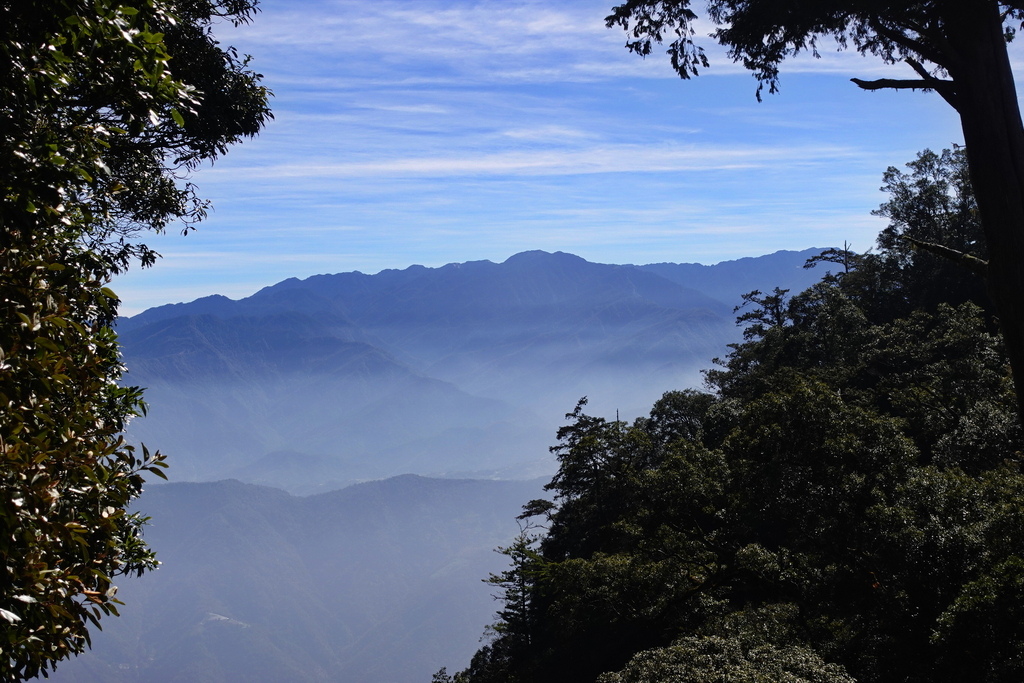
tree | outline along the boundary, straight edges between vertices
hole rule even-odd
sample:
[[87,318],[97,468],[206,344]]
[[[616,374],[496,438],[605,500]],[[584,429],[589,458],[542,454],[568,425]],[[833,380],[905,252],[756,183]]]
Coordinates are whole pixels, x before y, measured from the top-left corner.
[[[1019,0],[904,0],[883,3],[870,0],[707,0],[707,16],[718,26],[712,36],[729,50],[730,57],[754,73],[759,82],[758,97],[765,85],[772,93],[778,89],[780,64],[788,57],[807,50],[816,55],[820,42],[831,37],[841,49],[849,46],[893,64],[903,61],[913,73],[913,78],[852,81],[863,89],[920,89],[938,93],[960,116],[971,178],[987,246],[988,260],[974,263],[985,274],[1004,337],[1020,405],[1024,405],[1024,257],[1024,132],[1006,44],[1016,36],[1016,22],[1024,21],[1024,3]],[[694,42],[694,23],[699,18],[688,0],[629,0],[614,8],[606,23],[620,26],[631,34],[626,47],[645,56],[669,34],[675,34],[668,50],[673,67],[682,78],[694,76],[709,63],[704,50]],[[1017,409],[1024,420],[1024,408]]]
[[[960,208],[971,204],[970,186],[963,185],[963,202],[945,202],[949,175],[891,173],[890,199],[882,208],[892,222],[870,255],[835,249],[812,262],[841,268],[804,292],[747,295],[740,322],[747,324],[744,338],[706,379],[713,393],[671,392],[655,404],[649,416],[628,424],[586,415],[580,403],[559,432],[559,470],[547,487],[553,500],[528,503],[523,514],[544,514],[547,528],[525,572],[513,565],[508,574],[517,613],[528,614],[529,647],[513,650],[509,644],[527,642],[513,620],[475,658],[461,679],[467,683],[507,682],[786,681],[905,683],[972,681],[1007,683],[1024,678],[1024,505],[1020,426],[1001,339],[988,329],[985,309],[959,289],[950,303],[929,283],[935,272],[934,254],[912,252],[913,240],[929,235],[942,243],[972,242]],[[912,170],[949,156],[923,153]]]
[[874,303],[874,309],[886,308],[893,317],[907,314],[919,308],[933,310],[940,301],[955,305],[970,300],[982,306],[991,314],[996,314],[985,290],[983,263],[989,258],[970,181],[966,153],[962,147],[936,153],[926,149],[907,165],[908,173],[891,166],[884,172],[882,189],[890,198],[873,214],[890,219],[889,226],[878,236],[879,254],[860,256],[862,266],[854,277],[869,276],[884,279],[887,284],[885,290],[892,298]]
[[158,563],[141,536],[146,517],[127,508],[140,491],[146,474],[161,474],[164,456],[126,444],[120,433],[130,419],[144,411],[139,388],[118,385],[123,369],[113,325],[119,302],[107,282],[137,260],[149,266],[158,255],[136,239],[143,230],[162,230],[178,219],[188,228],[203,217],[206,205],[187,180],[188,171],[220,154],[243,137],[255,135],[269,115],[266,90],[245,59],[219,45],[210,31],[214,20],[247,21],[255,10],[254,0],[90,0],[22,1],[0,1],[0,178],[0,418],[0,625],[0,676],[9,681],[45,674],[64,658],[82,651],[102,616],[116,613],[114,577],[151,570]]

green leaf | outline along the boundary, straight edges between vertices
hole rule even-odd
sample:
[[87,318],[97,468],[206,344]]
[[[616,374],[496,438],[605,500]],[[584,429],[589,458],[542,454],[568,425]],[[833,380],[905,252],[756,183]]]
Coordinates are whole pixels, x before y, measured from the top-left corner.
[[60,346],[50,339],[45,337],[38,337],[33,341],[36,345],[48,350],[56,353],[62,350]]

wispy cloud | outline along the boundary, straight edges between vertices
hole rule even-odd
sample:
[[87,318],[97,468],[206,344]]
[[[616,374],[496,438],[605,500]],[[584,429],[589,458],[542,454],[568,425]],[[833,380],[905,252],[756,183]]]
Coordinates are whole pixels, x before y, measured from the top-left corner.
[[594,133],[580,129],[556,125],[541,125],[539,126],[518,128],[501,131],[501,135],[518,140],[537,141],[562,142],[569,140],[585,139],[594,137]]
[[[826,161],[831,164],[854,153],[852,149],[839,147],[687,147],[668,144],[652,145],[611,145],[574,149],[538,150],[464,156],[415,157],[356,163],[308,159],[300,162],[226,170],[235,180],[255,178],[363,178],[371,176],[558,175],[576,175],[598,173],[641,173],[743,169],[772,166],[787,162],[805,164]],[[207,177],[218,174],[214,169]]]
[[[282,77],[337,74],[368,84],[385,84],[398,75],[404,84],[589,81],[622,77],[675,78],[659,48],[646,61],[624,50],[625,33],[603,23],[613,4],[602,0],[570,0],[556,3],[540,0],[492,0],[476,1],[338,0],[334,1],[284,3],[264,6],[263,17],[236,32],[240,39],[276,56],[305,55],[300,69],[291,60],[272,60],[268,68]],[[807,52],[787,61],[785,73],[835,73],[871,75],[892,70],[879,60],[860,56],[854,50],[836,51],[824,45],[817,60]],[[703,71],[708,76],[743,72],[708,35],[714,27],[705,21],[697,24],[698,39],[712,57],[712,67]]]
[[881,225],[869,212],[880,202],[877,189],[885,166],[903,163],[924,146],[941,147],[959,139],[955,117],[937,97],[886,92],[861,94],[846,79],[899,75],[905,71],[847,51],[798,56],[783,65],[782,94],[754,102],[755,81],[707,38],[713,64],[697,80],[681,83],[660,51],[644,60],[625,51],[623,32],[603,26],[611,0],[262,0],[263,12],[244,28],[217,27],[218,38],[254,56],[253,65],[275,92],[275,119],[261,135],[195,175],[201,192],[214,201],[215,210],[196,235],[157,235],[154,246],[167,256],[155,269],[131,273],[116,284],[129,309],[218,292],[238,296],[290,276],[503,258],[526,249],[566,250],[603,262],[685,260],[711,262],[786,248],[833,245],[848,239],[867,249]]
[[[400,2],[393,0],[343,0],[336,2],[266,7],[263,18],[239,31],[240,39],[279,53],[302,53],[324,61],[307,64],[315,71],[339,70],[355,78],[372,78],[405,66],[411,74],[427,74],[435,83],[454,78],[465,84],[467,78],[493,78],[496,74],[511,80],[547,80],[561,72],[578,78],[575,67],[582,55],[594,56],[622,40],[603,26],[604,5],[592,2],[461,2]],[[316,15],[316,31],[310,31],[310,14]]]

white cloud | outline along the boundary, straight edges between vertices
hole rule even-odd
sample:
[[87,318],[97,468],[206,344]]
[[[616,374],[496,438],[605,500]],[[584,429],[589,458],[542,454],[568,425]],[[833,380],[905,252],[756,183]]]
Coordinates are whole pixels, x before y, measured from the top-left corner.
[[[624,50],[626,34],[618,28],[607,28],[603,21],[613,5],[605,0],[555,2],[535,0],[456,0],[447,2],[396,0],[342,0],[323,2],[293,0],[289,3],[265,4],[263,14],[251,24],[234,31],[250,52],[270,52],[274,58],[261,67],[284,78],[304,74],[336,75],[376,84],[395,83],[396,75],[402,84],[429,83],[589,81],[612,78],[675,78],[661,47],[645,60]],[[817,60],[807,52],[787,60],[782,73],[831,73],[869,76],[892,72],[892,67],[849,50],[837,51],[824,44]],[[702,77],[743,72],[707,34],[714,28],[706,21],[697,24],[697,40],[711,56],[712,68],[702,70]]]
[[534,127],[510,129],[502,131],[501,135],[517,140],[546,141],[558,142],[567,140],[591,138],[595,136],[591,133],[580,129],[556,125],[543,125]]
[[551,67],[573,63],[574,55],[598,52],[621,40],[603,27],[604,3],[597,2],[552,4],[544,2],[415,2],[388,0],[343,0],[339,2],[266,5],[260,19],[236,32],[244,44],[258,45],[278,53],[309,54],[333,59],[330,64],[305,63],[307,68],[330,67],[353,73],[352,66],[409,64],[414,72],[444,64],[454,69],[459,75],[492,73],[496,65],[506,64],[505,73],[517,73],[525,66],[538,67],[547,75]]
[[[853,149],[833,146],[813,147],[709,147],[685,146],[665,143],[648,145],[609,145],[588,147],[583,149],[549,149],[428,157],[409,157],[367,162],[339,162],[323,159],[245,168],[233,168],[226,172],[237,180],[264,178],[363,178],[375,176],[554,175],[575,175],[599,173],[700,171],[715,169],[746,169],[763,166],[775,166],[782,162],[802,164],[823,162],[834,163],[837,159],[855,154]],[[216,176],[219,172],[214,168],[206,177]]]
[[255,56],[253,64],[277,95],[272,105],[278,116],[259,137],[240,146],[194,178],[217,209],[197,234],[185,240],[173,234],[153,246],[168,255],[163,264],[123,280],[125,300],[152,303],[213,293],[239,294],[290,276],[491,258],[501,260],[524,249],[567,250],[603,262],[690,259],[713,261],[775,250],[870,239],[879,227],[868,211],[878,204],[879,178],[886,165],[903,163],[924,146],[942,147],[957,139],[946,108],[938,98],[887,93],[861,94],[844,79],[903,73],[852,52],[803,55],[784,64],[782,94],[756,105],[753,78],[712,45],[712,66],[692,83],[680,83],[661,50],[644,60],[624,50],[625,34],[602,23],[614,1],[594,0],[262,0],[263,12],[247,27],[218,30],[219,39]]

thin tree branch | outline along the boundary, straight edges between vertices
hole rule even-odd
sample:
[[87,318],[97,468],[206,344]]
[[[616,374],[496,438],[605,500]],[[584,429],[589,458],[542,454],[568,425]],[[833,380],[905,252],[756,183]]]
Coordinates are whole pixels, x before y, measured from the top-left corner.
[[988,269],[988,261],[943,245],[922,241],[904,235],[900,237],[910,243],[914,248],[929,252],[946,259],[960,264],[981,277],[987,277]]
[[868,81],[856,78],[849,79],[862,89],[867,90],[896,89],[909,89],[936,90],[936,84],[924,79],[880,79]]
[[926,79],[880,79],[869,81],[856,78],[849,79],[863,90],[895,89],[928,90],[933,90],[939,93],[949,105],[959,112],[956,95],[955,82],[939,79],[930,76]]
[[938,80],[930,73],[927,70],[919,61],[910,57],[907,57],[903,60],[908,64],[925,80]]
[[910,57],[905,57],[904,61],[910,65],[924,80],[934,83],[934,90],[940,94],[946,102],[956,110],[959,111],[958,100],[955,89],[955,83],[952,81],[948,81],[936,78],[918,61]]
[[927,36],[929,42],[916,40],[897,30],[891,29],[876,21],[871,21],[870,26],[877,34],[910,52],[916,53],[926,60],[945,67],[941,53],[930,46],[935,43],[938,36],[932,35]]

